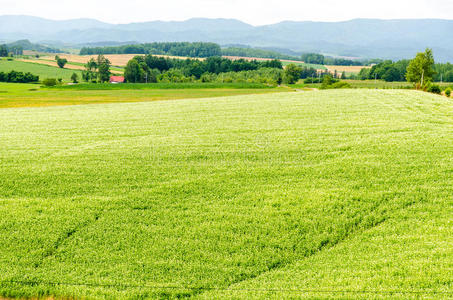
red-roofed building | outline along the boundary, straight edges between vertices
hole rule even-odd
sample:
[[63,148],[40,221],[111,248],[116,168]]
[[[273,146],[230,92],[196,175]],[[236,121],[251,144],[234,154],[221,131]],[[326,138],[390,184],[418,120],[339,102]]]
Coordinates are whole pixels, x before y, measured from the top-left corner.
[[125,79],[123,76],[111,76],[110,79],[110,83],[115,84],[120,83],[124,83]]

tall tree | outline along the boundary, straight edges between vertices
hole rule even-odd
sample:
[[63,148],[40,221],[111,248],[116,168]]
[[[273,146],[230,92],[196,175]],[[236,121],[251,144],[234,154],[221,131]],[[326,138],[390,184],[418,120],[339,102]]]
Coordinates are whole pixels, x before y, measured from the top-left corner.
[[60,58],[57,56],[58,57],[57,60],[57,64],[60,68],[64,68],[68,61],[66,60],[68,59],[64,59]]
[[108,82],[110,79],[111,74],[110,70],[111,62],[106,58],[102,55],[99,55],[97,59],[98,75],[98,79],[100,83]]
[[284,73],[284,78],[286,83],[291,84],[295,84],[301,77],[302,72],[302,68],[294,64],[290,64],[286,66]]
[[418,53],[414,59],[410,62],[407,68],[407,72],[406,77],[408,81],[414,83],[417,87],[424,88],[426,87],[427,83],[431,82],[435,73],[434,66],[434,60],[433,53],[431,49],[426,49],[426,51],[422,53]]
[[7,57],[8,55],[8,49],[6,45],[0,45],[0,57]]
[[143,76],[143,70],[140,65],[136,59],[133,59],[128,62],[124,72],[126,82],[135,83],[140,83]]

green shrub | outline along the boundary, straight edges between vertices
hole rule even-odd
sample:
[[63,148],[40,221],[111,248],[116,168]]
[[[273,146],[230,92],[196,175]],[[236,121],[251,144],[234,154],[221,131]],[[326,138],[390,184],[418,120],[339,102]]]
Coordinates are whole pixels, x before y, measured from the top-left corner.
[[342,81],[338,81],[340,82],[337,82],[331,85],[330,88],[335,89],[351,88],[351,85],[349,83]]
[[57,85],[57,80],[54,78],[46,78],[48,79],[44,79],[42,83],[44,84],[42,85],[49,87]]
[[427,90],[428,92],[437,94],[441,94],[441,90],[442,91],[439,85],[433,84],[429,86]]
[[445,91],[446,96],[448,97],[452,96],[451,95],[452,90],[449,86]]

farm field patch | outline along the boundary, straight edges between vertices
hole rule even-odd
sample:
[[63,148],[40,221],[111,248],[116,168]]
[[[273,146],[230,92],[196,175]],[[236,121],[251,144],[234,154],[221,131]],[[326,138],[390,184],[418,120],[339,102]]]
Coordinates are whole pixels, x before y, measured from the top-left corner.
[[339,73],[345,72],[348,74],[358,74],[362,69],[367,68],[371,68],[367,66],[347,66],[331,65],[327,65],[325,66],[329,72],[334,73],[336,70],[338,74]]
[[57,88],[42,88],[37,84],[26,84],[0,83],[0,108],[29,107],[71,105],[107,103],[136,102],[198,98],[220,97],[224,96],[286,92],[291,90],[283,88],[254,88],[253,86],[249,88],[237,88],[233,85],[229,87],[217,87],[213,85],[209,88],[199,85],[194,88],[181,88],[176,84],[168,84],[161,88],[151,87],[151,86],[127,84],[123,85],[92,84],[85,88],[82,86],[64,86]]
[[[3,297],[119,298],[157,298],[190,297],[203,299],[228,298],[374,298],[446,298],[453,293],[451,259],[453,246],[451,221],[453,186],[452,170],[453,108],[451,99],[415,91],[385,90],[330,90],[304,93],[277,93],[188,100],[31,108],[0,109],[0,183],[0,293]],[[375,291],[371,294],[359,294],[364,291]]]
[[79,70],[62,69],[55,66],[48,65],[32,61],[20,61],[16,60],[10,61],[4,59],[0,59],[0,72],[9,72],[13,70],[21,72],[29,72],[40,77],[40,81],[47,78],[62,78],[66,83],[71,81],[71,77],[74,72],[78,74],[81,79],[81,71]]
[[[40,59],[20,59],[19,61],[38,64],[46,65],[54,67],[58,67],[57,62],[54,60]],[[84,65],[84,64],[73,62],[69,62],[65,65],[64,69],[75,70],[84,70],[86,69]],[[122,74],[125,72],[117,68],[113,67],[112,67],[110,71],[114,74]]]
[[[103,56],[110,60],[113,66],[117,66],[122,67],[126,66],[129,61],[136,56],[145,56],[142,54],[107,54]],[[91,59],[96,59],[99,55],[87,55],[63,54],[59,54],[59,57],[67,59],[70,62],[85,64]],[[186,59],[190,57],[181,57],[162,55],[153,55],[160,57],[180,59]],[[44,59],[53,59],[49,56],[47,57],[41,57]],[[193,59],[203,60],[203,58],[190,58]]]

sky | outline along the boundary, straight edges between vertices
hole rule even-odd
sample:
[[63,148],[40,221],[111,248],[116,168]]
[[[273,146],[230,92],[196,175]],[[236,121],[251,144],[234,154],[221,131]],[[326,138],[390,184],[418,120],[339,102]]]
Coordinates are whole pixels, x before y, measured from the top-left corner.
[[453,0],[381,0],[377,1],[357,0],[227,0],[192,0],[188,1],[172,0],[42,0],[0,0],[0,15],[31,15],[56,20],[61,20],[77,18],[92,18],[111,23],[125,23],[161,20],[168,21],[173,20],[180,21],[195,17],[214,18],[231,18],[238,19],[253,25],[261,25],[277,23],[284,20],[301,21],[342,21],[357,18],[399,19],[430,18],[453,19]]

